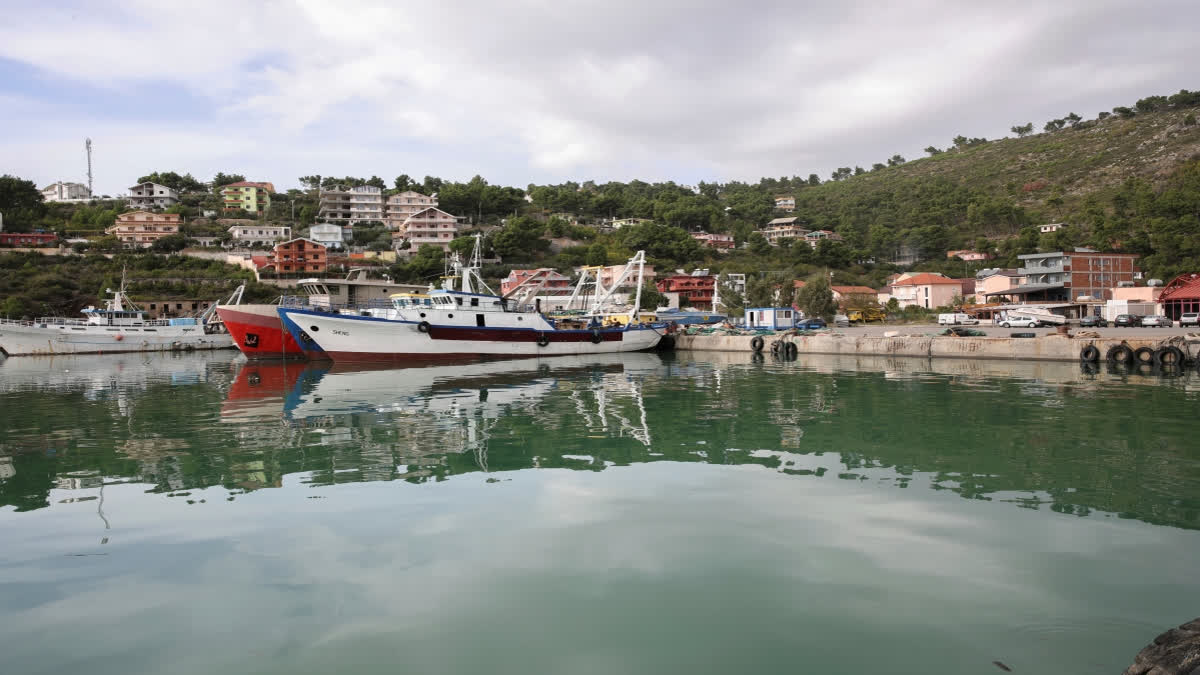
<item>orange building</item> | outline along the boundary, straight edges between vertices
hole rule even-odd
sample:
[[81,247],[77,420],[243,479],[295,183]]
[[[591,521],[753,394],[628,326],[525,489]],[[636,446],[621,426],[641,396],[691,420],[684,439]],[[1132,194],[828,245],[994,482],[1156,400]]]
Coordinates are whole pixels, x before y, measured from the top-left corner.
[[273,263],[276,272],[280,274],[313,272],[322,273],[326,271],[328,266],[327,249],[324,245],[306,238],[297,238],[277,244],[274,248]]

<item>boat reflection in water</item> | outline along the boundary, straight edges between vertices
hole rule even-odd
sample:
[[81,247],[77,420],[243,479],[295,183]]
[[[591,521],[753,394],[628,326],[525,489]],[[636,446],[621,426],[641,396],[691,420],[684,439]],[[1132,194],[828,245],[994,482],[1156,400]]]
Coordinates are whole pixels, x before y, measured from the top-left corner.
[[[522,419],[534,434],[558,425],[553,416],[539,409],[552,394],[559,405],[568,400],[570,413],[585,425],[592,437],[629,438],[647,450],[653,440],[642,395],[643,379],[662,370],[663,358],[653,353],[553,357],[545,360],[506,360],[397,367],[286,362],[246,362],[237,373],[221,411],[221,421],[237,425],[239,441],[244,444],[271,442],[292,446],[353,447],[358,480],[420,479],[435,473],[446,476],[449,455],[472,455],[475,466],[468,469],[488,471],[487,446],[501,420],[509,420],[502,433],[507,440],[520,436],[511,423]],[[510,468],[537,467],[542,460],[534,455]],[[244,424],[273,418],[280,420],[278,425]],[[430,472],[431,464],[443,470]],[[324,482],[319,474],[313,481]]]

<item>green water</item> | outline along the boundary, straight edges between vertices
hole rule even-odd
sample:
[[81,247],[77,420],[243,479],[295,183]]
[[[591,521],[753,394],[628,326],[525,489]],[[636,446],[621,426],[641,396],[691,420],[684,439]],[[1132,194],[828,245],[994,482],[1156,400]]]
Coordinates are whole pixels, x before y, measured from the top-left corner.
[[9,359],[0,363],[0,668],[5,673],[759,673],[999,673],[998,660],[1017,673],[1119,673],[1154,634],[1200,614],[1200,376],[1165,378],[1082,373],[1076,365],[812,358],[754,364],[748,355],[633,355],[387,370],[348,370],[246,364],[233,354]]

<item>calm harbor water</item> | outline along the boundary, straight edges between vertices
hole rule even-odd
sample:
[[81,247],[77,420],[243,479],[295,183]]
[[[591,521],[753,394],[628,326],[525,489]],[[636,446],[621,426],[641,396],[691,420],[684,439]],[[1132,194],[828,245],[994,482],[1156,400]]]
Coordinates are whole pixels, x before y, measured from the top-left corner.
[[1157,378],[1081,372],[1076,365],[817,357],[756,363],[747,355],[640,354],[383,370],[247,364],[233,353],[8,359],[0,366],[0,672],[11,673],[705,673],[998,673],[997,660],[1016,673],[1118,673],[1156,633],[1200,614],[1200,376]]

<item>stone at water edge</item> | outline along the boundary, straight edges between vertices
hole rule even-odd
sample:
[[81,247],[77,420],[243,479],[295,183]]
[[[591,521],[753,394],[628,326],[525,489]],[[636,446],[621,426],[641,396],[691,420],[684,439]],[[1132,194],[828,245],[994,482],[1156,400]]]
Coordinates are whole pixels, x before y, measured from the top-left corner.
[[1124,671],[1124,675],[1200,675],[1200,617],[1176,628],[1171,629],[1157,636],[1152,643],[1138,653],[1132,665]]

